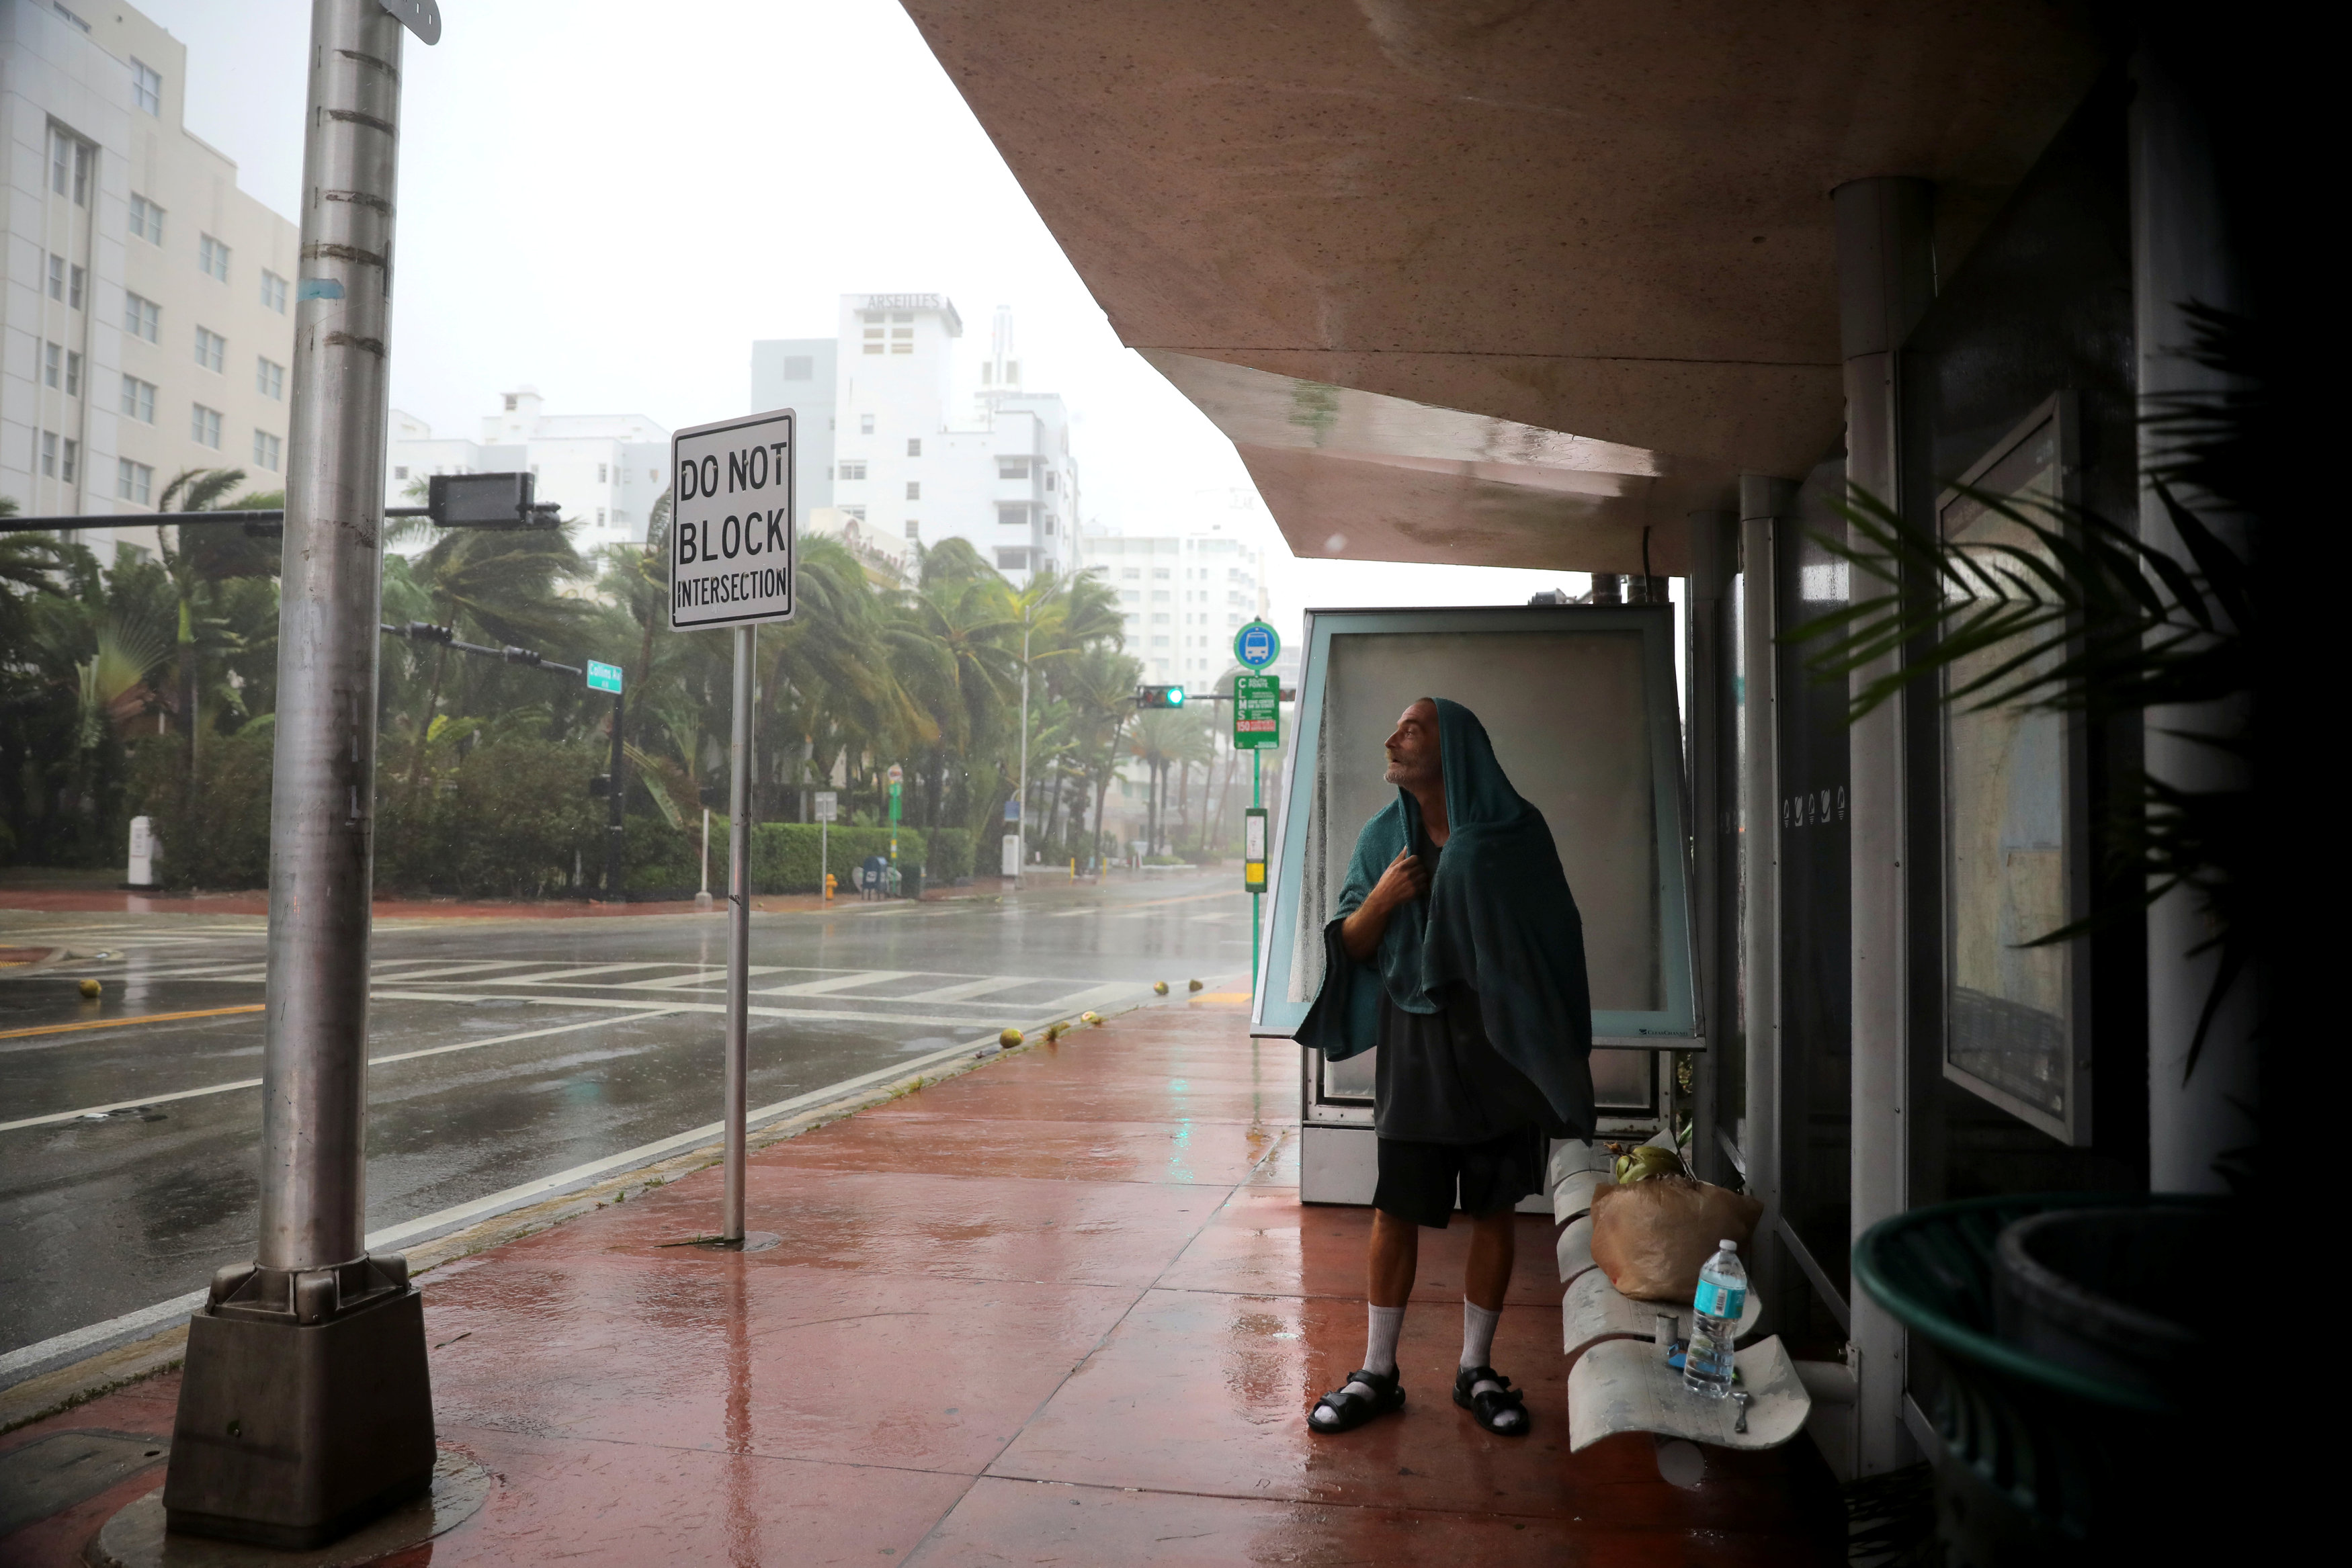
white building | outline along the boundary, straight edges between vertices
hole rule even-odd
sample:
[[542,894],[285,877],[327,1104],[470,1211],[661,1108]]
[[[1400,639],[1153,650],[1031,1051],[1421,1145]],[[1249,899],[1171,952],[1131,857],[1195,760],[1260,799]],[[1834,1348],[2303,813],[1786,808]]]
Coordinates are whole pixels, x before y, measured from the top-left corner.
[[834,507],[833,477],[837,416],[835,405],[838,346],[834,339],[754,341],[751,347],[751,412],[762,413],[788,407],[795,412],[794,508],[796,530],[808,530],[816,513]]
[[[753,344],[753,410],[792,405],[803,413],[803,515],[828,504],[874,534],[891,533],[923,547],[961,537],[1017,583],[1041,566],[1066,572],[1077,568],[1078,470],[1071,455],[1068,414],[1059,394],[1024,392],[1012,346],[1010,311],[997,311],[989,357],[980,367],[980,393],[966,418],[953,417],[953,347],[963,332],[961,319],[944,295],[843,295],[835,340],[768,340]],[[830,442],[829,465],[817,465],[819,436]],[[830,411],[820,431],[817,410]]]
[[482,420],[479,441],[436,437],[425,422],[395,409],[392,415],[385,497],[387,506],[421,504],[424,482],[436,474],[530,471],[535,476],[534,497],[561,505],[563,517],[579,524],[574,541],[583,554],[609,544],[644,541],[653,505],[665,491],[670,433],[643,415],[550,415],[541,412],[541,396],[535,388],[524,386],[500,395],[501,409]]
[[[183,128],[185,46],[121,0],[0,0],[1,231],[5,231],[5,287],[0,288],[0,490],[30,515],[102,515],[149,512],[175,475],[194,468],[244,467],[254,489],[278,489],[284,464],[299,229],[237,188],[236,164]],[[106,554],[116,538],[152,548],[151,528],[86,529],[81,540]]]
[[1083,537],[1084,561],[1118,591],[1125,623],[1127,653],[1143,663],[1145,682],[1204,691],[1235,664],[1232,643],[1241,626],[1263,615],[1267,605],[1265,551],[1236,532],[1213,523],[1207,530],[1169,537],[1089,532]]

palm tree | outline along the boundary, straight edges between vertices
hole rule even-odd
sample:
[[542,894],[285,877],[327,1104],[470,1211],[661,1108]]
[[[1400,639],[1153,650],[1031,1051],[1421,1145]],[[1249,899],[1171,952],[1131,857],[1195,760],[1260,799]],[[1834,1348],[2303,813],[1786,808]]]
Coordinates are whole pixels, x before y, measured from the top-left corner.
[[[205,645],[222,647],[236,640],[237,630],[220,617],[204,617],[199,605],[207,599],[218,601],[219,585],[230,579],[274,575],[279,565],[277,550],[258,539],[218,527],[182,527],[157,529],[163,562],[177,601],[177,720],[181,732],[184,792],[197,789],[201,663]],[[164,488],[156,503],[159,512],[203,512],[219,509],[222,499],[247,478],[241,468],[183,469]],[[227,509],[260,509],[283,503],[282,493],[240,496]]]
[[[498,645],[524,645],[552,652],[560,658],[585,640],[597,612],[590,601],[564,596],[559,589],[583,575],[584,563],[571,543],[571,522],[560,528],[517,530],[449,529],[407,564],[407,576],[432,606],[438,623],[453,627],[466,640]],[[448,647],[436,649],[427,696],[415,722],[408,789],[417,789],[448,669]],[[476,684],[496,686],[488,677]]]

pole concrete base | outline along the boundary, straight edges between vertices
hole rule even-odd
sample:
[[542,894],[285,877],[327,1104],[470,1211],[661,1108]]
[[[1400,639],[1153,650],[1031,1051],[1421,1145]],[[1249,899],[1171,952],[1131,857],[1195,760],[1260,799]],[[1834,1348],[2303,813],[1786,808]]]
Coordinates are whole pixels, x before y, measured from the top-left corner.
[[193,1315],[163,1504],[170,1531],[301,1551],[329,1542],[431,1489],[436,1452],[420,1291],[407,1281],[404,1259],[385,1256],[319,1270],[226,1270],[215,1278],[211,1302]]

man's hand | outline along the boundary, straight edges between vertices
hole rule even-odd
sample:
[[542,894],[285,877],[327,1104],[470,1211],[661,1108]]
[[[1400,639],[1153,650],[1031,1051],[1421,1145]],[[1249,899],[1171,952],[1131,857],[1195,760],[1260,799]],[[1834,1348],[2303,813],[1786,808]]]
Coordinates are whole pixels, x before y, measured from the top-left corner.
[[1383,915],[1410,901],[1425,895],[1429,883],[1429,873],[1419,859],[1412,854],[1408,845],[1391,862],[1367,898],[1366,906],[1378,905]]
[[1430,873],[1407,846],[1390,862],[1362,904],[1341,923],[1341,940],[1350,958],[1358,962],[1366,961],[1380,946],[1391,913],[1402,904],[1426,895]]

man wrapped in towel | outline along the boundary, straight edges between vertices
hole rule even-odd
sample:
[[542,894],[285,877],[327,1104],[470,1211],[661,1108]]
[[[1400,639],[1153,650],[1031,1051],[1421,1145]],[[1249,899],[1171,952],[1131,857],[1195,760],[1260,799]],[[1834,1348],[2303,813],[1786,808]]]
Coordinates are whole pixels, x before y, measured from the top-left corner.
[[1396,797],[1360,830],[1336,916],[1326,928],[1326,977],[1297,1038],[1336,1061],[1374,1048],[1379,1174],[1369,1264],[1369,1333],[1364,1366],[1318,1402],[1307,1419],[1316,1432],[1341,1433],[1403,1406],[1395,1353],[1417,1261],[1418,1227],[1446,1228],[1457,1199],[1474,1231],[1465,1283],[1464,1338],[1453,1398],[1489,1433],[1524,1436],[1530,1425],[1521,1393],[1490,1365],[1492,1343],[1515,1257],[1514,1206],[1543,1186],[1549,1138],[1591,1135],[1591,1009],[1580,922],[1546,820],[1509,785],[1477,716],[1451,700],[1423,698],[1408,706],[1384,747]]

